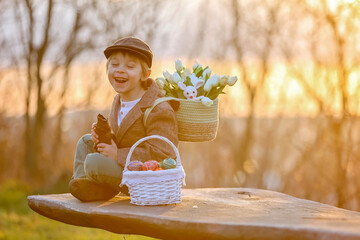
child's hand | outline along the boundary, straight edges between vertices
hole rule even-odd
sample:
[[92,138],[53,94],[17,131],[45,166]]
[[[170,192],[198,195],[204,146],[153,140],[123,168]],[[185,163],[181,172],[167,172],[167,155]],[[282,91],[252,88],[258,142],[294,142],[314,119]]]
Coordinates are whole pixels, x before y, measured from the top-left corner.
[[96,123],[93,123],[92,125],[91,134],[91,138],[94,143],[97,144],[99,143],[99,136],[96,134],[95,129]]
[[97,146],[98,151],[102,154],[116,161],[117,161],[117,146],[113,139],[111,141],[111,145],[103,143],[99,143]]

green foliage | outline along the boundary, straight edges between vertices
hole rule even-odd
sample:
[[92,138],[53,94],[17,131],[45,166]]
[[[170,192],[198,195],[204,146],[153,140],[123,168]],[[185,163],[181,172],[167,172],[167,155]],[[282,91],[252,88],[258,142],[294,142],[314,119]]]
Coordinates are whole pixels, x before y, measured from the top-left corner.
[[[85,240],[89,239],[96,240],[118,239],[125,240],[150,240],[154,238],[144,237],[146,236],[128,235],[121,235],[108,232],[104,230],[74,226],[55,221],[42,216],[32,211],[27,204],[27,195],[32,194],[29,187],[25,184],[18,181],[13,180],[0,184],[0,240],[45,240],[49,239],[58,240],[68,239],[77,240]],[[64,188],[61,185],[60,188]]]
[[26,201],[24,201],[29,192],[29,187],[25,184],[15,180],[11,180],[6,182],[1,185],[0,190],[0,209],[9,212],[24,213],[28,213],[29,209]]
[[224,94],[226,93],[221,90],[223,90],[225,86],[219,86],[221,87],[216,87],[211,89],[210,92],[209,92],[205,95],[211,99],[211,100],[215,100],[218,96],[220,94]]
[[108,232],[104,230],[81,227],[64,224],[44,217],[33,212],[25,215],[14,213],[16,212],[8,212],[0,211],[0,240],[44,240],[48,239],[59,240],[67,239],[76,240],[86,240],[90,239],[95,240],[111,240],[115,239],[140,240],[148,240],[153,239],[144,236],[130,235],[121,235]]
[[41,188],[32,191],[32,194],[50,194],[48,193],[55,194],[65,193],[69,192],[68,184],[72,176],[72,171],[67,171],[63,173],[54,184],[46,185],[42,185]]

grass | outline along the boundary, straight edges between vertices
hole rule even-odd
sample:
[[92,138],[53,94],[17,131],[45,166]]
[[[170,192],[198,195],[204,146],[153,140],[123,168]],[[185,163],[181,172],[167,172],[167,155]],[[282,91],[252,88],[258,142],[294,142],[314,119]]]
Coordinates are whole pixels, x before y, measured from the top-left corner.
[[47,239],[58,240],[68,239],[77,240],[86,240],[90,239],[109,240],[115,239],[128,240],[147,240],[154,239],[149,237],[134,235],[121,235],[112,233],[104,230],[73,226],[52,220],[42,216],[34,212],[28,207],[26,198],[29,193],[29,190],[27,186],[16,181],[10,181],[0,185],[0,240],[43,240]]

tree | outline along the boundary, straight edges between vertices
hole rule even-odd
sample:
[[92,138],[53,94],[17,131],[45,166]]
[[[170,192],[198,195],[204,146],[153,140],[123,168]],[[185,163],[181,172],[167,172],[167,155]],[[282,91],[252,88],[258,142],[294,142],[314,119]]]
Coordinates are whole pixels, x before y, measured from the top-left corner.
[[[248,104],[248,113],[246,119],[246,124],[244,132],[234,146],[235,156],[237,165],[236,170],[241,171],[246,174],[246,170],[244,170],[244,164],[251,163],[251,152],[255,136],[254,130],[255,128],[255,112],[257,108],[259,95],[263,93],[266,80],[271,69],[271,52],[274,51],[275,37],[278,31],[280,25],[279,18],[280,9],[282,5],[283,1],[262,1],[262,4],[252,1],[249,6],[244,6],[245,3],[236,0],[232,0],[230,5],[232,20],[232,39],[229,40],[230,48],[234,51],[236,61],[241,73],[240,80],[246,91]],[[262,174],[259,173],[257,186],[261,187],[262,181]],[[263,19],[261,22],[259,15],[253,13],[264,11]],[[245,13],[248,8],[253,9],[252,15]],[[266,165],[266,162],[261,163]],[[249,60],[253,58],[256,60]]]
[[[296,53],[287,44],[283,45],[284,52],[291,66],[289,75],[298,81],[303,88],[304,92],[312,101],[317,108],[316,116],[319,120],[319,127],[311,147],[302,152],[302,158],[317,166],[317,171],[323,179],[319,184],[328,189],[330,184],[333,193],[336,197],[336,206],[344,207],[353,200],[354,192],[359,192],[359,187],[354,178],[350,177],[349,167],[357,162],[358,154],[354,150],[360,142],[354,138],[352,130],[356,125],[355,117],[358,111],[354,104],[359,100],[359,93],[353,90],[359,88],[360,83],[353,80],[359,70],[359,50],[355,47],[359,39],[359,20],[358,10],[350,4],[339,2],[332,9],[327,1],[321,1],[311,5],[300,1],[296,4],[303,12],[303,17],[312,21],[306,33],[309,40],[306,45],[306,50],[309,60],[307,65],[297,63]],[[297,166],[292,172],[301,170]],[[321,197],[315,193],[311,193],[317,197]],[[296,23],[302,23],[297,18]],[[322,169],[327,165],[327,170]],[[357,187],[353,188],[354,183]]]
[[[12,34],[8,33],[0,40],[8,46],[7,52],[9,56],[13,56],[13,60],[8,63],[17,65],[20,73],[25,68],[26,76],[26,86],[24,90],[24,118],[25,122],[24,139],[24,164],[28,182],[42,180],[50,174],[46,169],[56,163],[61,155],[60,146],[62,142],[62,126],[69,96],[68,90],[71,84],[72,68],[77,61],[91,60],[91,56],[95,51],[101,53],[103,48],[118,38],[128,35],[140,35],[147,41],[152,41],[159,23],[157,12],[161,7],[162,1],[134,1],[130,2],[124,1],[63,1],[16,0],[16,1],[2,1],[1,4],[7,5],[10,13],[6,12],[10,18],[5,18],[5,14],[0,16],[12,26],[16,26],[17,31]],[[134,12],[138,16],[134,24],[121,12]],[[93,90],[99,91],[99,80],[94,77],[87,80],[90,82],[89,86],[97,86]],[[88,91],[84,100],[89,101],[94,91]],[[50,118],[50,111],[56,117]],[[128,23],[123,25],[119,23]],[[84,89],[90,89],[85,86]]]

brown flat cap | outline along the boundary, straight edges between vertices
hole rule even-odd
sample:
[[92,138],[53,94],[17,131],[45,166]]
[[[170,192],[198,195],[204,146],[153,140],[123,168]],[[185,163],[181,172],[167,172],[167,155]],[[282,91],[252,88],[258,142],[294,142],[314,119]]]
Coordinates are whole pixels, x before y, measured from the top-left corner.
[[129,51],[134,53],[140,56],[147,64],[150,68],[152,65],[152,61],[153,55],[152,51],[148,45],[143,41],[138,38],[132,37],[125,37],[114,42],[111,46],[107,47],[104,51],[104,53],[107,59],[109,58],[111,54],[117,51],[122,50]]

